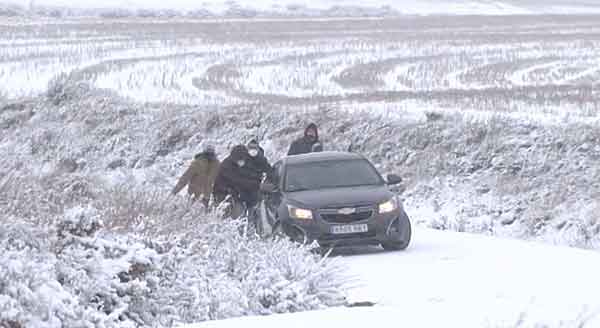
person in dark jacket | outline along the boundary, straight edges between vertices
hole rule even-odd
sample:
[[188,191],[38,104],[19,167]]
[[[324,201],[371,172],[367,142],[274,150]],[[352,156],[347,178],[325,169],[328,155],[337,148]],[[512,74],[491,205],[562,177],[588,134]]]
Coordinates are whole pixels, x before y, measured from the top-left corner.
[[264,151],[260,146],[256,139],[252,139],[247,145],[248,153],[249,156],[246,164],[242,170],[245,176],[253,180],[255,184],[252,189],[247,204],[249,208],[254,206],[258,203],[260,184],[265,173],[269,178],[272,173],[273,169],[264,155]]
[[211,194],[212,194],[213,186],[217,173],[220,164],[215,152],[215,147],[208,145],[203,152],[196,155],[195,156],[189,167],[178,181],[177,185],[172,189],[172,194],[175,195],[180,192],[183,188],[187,186],[187,192],[194,201],[201,199],[205,207],[208,207]]
[[310,153],[312,150],[313,145],[319,142],[319,137],[318,130],[316,124],[312,123],[307,126],[304,132],[303,137],[294,141],[289,148],[288,155],[295,155],[299,154]]
[[[247,205],[252,199],[252,191],[255,187],[255,181],[244,174],[245,166],[247,165],[249,156],[247,149],[244,145],[238,145],[233,147],[229,156],[223,160],[219,168],[213,189],[213,194],[217,203],[223,202],[228,195],[233,197],[237,201],[245,202]],[[232,217],[237,218],[237,215],[232,215]]]

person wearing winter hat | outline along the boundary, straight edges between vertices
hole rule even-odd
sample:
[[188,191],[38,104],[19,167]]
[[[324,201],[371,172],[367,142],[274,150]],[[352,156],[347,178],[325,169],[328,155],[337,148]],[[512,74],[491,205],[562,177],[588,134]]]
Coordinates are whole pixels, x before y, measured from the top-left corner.
[[[249,162],[249,158],[248,149],[243,145],[238,145],[233,147],[229,156],[223,160],[219,168],[213,189],[213,194],[217,203],[222,203],[229,195],[237,201],[245,202],[247,206],[252,198],[252,193],[255,187],[255,181],[249,177],[244,173]],[[233,218],[237,218],[238,215],[232,215]]]
[[213,187],[217,174],[220,163],[217,158],[214,146],[210,145],[205,145],[203,152],[196,154],[193,160],[188,168],[178,181],[172,192],[173,195],[178,194],[183,188],[187,186],[188,195],[195,201],[201,199],[203,204],[208,207],[209,202]]
[[264,151],[260,146],[256,139],[252,139],[247,143],[248,155],[247,165],[242,169],[243,175],[255,182],[254,185],[249,195],[248,204],[247,202],[248,208],[254,207],[258,203],[260,184],[262,179],[265,174],[269,177],[271,176],[273,169],[264,155]]
[[317,125],[311,122],[306,128],[302,137],[294,141],[289,148],[288,155],[296,155],[301,154],[308,153],[312,152],[312,148],[316,143],[320,142],[318,132]]

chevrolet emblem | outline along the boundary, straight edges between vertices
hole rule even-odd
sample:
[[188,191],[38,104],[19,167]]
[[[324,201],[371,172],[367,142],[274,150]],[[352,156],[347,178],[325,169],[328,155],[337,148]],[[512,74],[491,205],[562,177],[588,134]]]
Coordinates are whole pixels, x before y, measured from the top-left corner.
[[344,215],[348,215],[352,214],[356,212],[356,209],[354,208],[343,208],[338,210],[338,213]]

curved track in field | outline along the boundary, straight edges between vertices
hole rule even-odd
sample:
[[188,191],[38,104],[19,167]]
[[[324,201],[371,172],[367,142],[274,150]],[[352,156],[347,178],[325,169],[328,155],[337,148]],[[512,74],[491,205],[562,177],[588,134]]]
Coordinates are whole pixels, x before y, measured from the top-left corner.
[[10,99],[44,93],[49,80],[58,73],[69,73],[73,82],[86,82],[95,88],[108,90],[131,101],[168,103],[188,105],[235,105],[249,102],[306,105],[322,102],[352,101],[365,102],[380,101],[397,102],[409,99],[437,106],[489,111],[519,111],[548,113],[550,108],[588,115],[596,113],[600,102],[600,16],[561,17],[515,17],[492,17],[376,19],[293,21],[177,22],[130,21],[107,26],[100,22],[58,25],[43,32],[33,27],[22,29],[3,27],[0,36],[0,94]]

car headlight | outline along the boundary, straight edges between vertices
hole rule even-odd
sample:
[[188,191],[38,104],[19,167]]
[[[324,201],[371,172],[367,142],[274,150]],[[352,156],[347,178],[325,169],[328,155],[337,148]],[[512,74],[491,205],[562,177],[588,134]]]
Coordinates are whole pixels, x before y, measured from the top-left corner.
[[290,205],[288,205],[288,209],[290,217],[296,219],[300,219],[309,220],[313,219],[313,215],[311,210],[304,209],[295,207]]
[[379,204],[378,209],[379,209],[379,213],[388,213],[393,211],[397,209],[397,202],[395,197],[383,203]]

